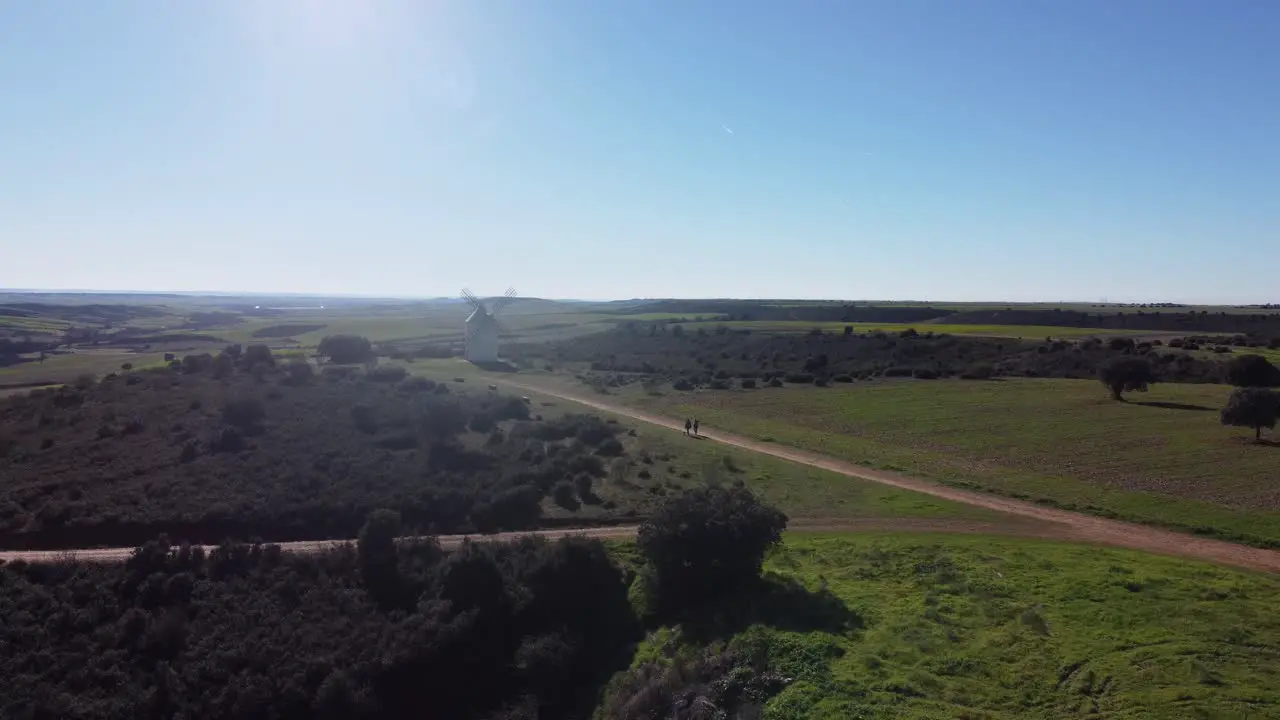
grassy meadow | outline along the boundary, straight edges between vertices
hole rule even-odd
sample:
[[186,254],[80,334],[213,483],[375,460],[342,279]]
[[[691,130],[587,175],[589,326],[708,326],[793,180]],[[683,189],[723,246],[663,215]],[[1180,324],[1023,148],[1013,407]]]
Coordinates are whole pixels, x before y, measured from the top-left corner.
[[717,428],[823,453],[873,467],[897,470],[934,480],[1108,516],[1208,534],[1264,546],[1280,546],[1280,489],[1274,481],[1280,446],[1253,443],[1251,430],[1220,426],[1218,413],[1231,389],[1221,385],[1157,384],[1147,393],[1132,393],[1128,403],[1113,402],[1095,381],[1010,379],[987,381],[891,381],[747,391],[668,393],[657,397],[635,393],[623,396],[637,405],[679,417],[698,416],[713,435]]
[[[757,623],[742,632],[763,642],[790,684],[768,702],[764,717],[780,719],[873,718],[952,718],[985,719],[1101,717],[1114,718],[1280,718],[1280,625],[1271,603],[1280,593],[1280,579],[1119,550],[985,536],[929,536],[888,533],[822,536],[791,533],[766,561],[766,571],[801,582],[811,593],[826,589],[857,615],[851,631],[804,628],[802,617],[788,618],[787,628]],[[652,632],[636,658],[671,655],[683,642],[676,630]]]

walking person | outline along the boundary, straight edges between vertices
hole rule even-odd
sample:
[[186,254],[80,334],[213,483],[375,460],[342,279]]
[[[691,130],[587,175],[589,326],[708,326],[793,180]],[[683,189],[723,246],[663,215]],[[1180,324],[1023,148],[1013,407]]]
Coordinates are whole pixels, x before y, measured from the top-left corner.
[[699,433],[699,421],[695,418],[692,423],[693,433],[696,437]]
[[685,433],[688,437],[693,426],[692,420],[686,417],[685,428]]

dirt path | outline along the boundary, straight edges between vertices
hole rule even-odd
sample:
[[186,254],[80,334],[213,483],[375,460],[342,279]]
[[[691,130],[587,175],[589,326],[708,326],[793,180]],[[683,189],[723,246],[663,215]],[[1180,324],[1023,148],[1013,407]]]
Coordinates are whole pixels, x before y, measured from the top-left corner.
[[[955,488],[888,471],[875,470],[807,451],[757,441],[724,432],[716,431],[706,439],[853,477],[1010,514],[1042,526],[1043,533],[1029,533],[1041,537],[1122,547],[1280,574],[1280,552],[1251,547],[1043,506],[1019,500]],[[498,382],[532,393],[557,398],[683,433],[683,423],[674,419],[651,414],[595,397],[558,388],[498,379]],[[906,526],[905,522],[894,521],[893,527]]]
[[[1034,529],[1003,527],[995,524],[930,518],[892,519],[804,518],[789,523],[789,531],[815,533],[884,530],[898,530],[918,532],[997,534],[1010,533],[1022,536],[1038,536]],[[467,539],[484,542],[506,541],[531,535],[553,539],[570,536],[604,539],[625,539],[634,537],[639,525],[523,531],[487,534],[435,536],[443,548],[455,548]],[[132,554],[134,547],[68,550],[0,551],[0,562],[20,561],[48,563],[69,560],[89,562],[124,562]],[[277,543],[284,552],[307,554],[324,551],[355,540],[302,541]],[[216,546],[202,546],[207,553]],[[415,539],[407,536],[402,541]]]

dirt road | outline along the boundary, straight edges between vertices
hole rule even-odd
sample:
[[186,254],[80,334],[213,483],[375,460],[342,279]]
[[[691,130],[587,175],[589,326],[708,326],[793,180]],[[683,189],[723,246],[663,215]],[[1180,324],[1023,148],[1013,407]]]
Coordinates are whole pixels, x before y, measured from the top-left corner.
[[[1280,574],[1280,553],[1037,505],[1032,503],[954,488],[895,473],[870,469],[814,453],[752,440],[719,431],[705,439],[858,478],[1009,514],[1012,521],[1001,524],[918,518],[864,520],[809,518],[793,520],[789,529],[802,532],[826,532],[869,530],[1003,534],[1114,546]],[[683,423],[563,389],[498,379],[494,381],[537,395],[561,399],[683,433]],[[546,530],[480,535],[441,536],[436,539],[445,547],[455,546],[468,538],[484,541],[499,541],[532,534],[553,538],[572,535],[599,538],[627,538],[635,535],[636,525],[599,528]],[[50,562],[69,557],[84,561],[118,562],[127,559],[133,547],[55,551],[0,551],[0,561]],[[317,552],[348,541],[294,541],[280,544],[286,552]]]
[[[1044,531],[1030,533],[1041,537],[1121,547],[1280,574],[1280,552],[1246,546],[1053,508],[1004,497],[954,488],[894,472],[871,469],[811,452],[757,441],[715,430],[706,439],[853,477],[1006,513],[1035,522]],[[683,433],[683,423],[674,419],[650,414],[591,395],[499,378],[497,382],[531,393],[557,398]]]
[[[483,535],[460,535],[438,536],[437,540],[444,548],[455,547],[467,539],[482,541],[503,541],[529,535],[536,535],[554,538],[573,535],[603,539],[633,537],[638,526],[615,526],[598,528],[514,532]],[[32,551],[0,551],[0,561],[55,562],[65,559],[93,562],[120,562],[127,559],[135,548],[129,547],[74,550]],[[283,551],[295,553],[309,553],[322,551],[355,540],[328,540],[324,541],[303,541],[278,543]],[[207,553],[215,546],[203,546]]]

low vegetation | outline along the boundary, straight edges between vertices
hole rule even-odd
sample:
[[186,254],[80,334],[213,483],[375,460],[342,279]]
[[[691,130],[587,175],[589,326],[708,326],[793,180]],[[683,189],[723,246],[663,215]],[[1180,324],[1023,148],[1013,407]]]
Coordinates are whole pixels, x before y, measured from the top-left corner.
[[[631,460],[619,437],[628,438],[624,427],[589,416],[562,415],[543,421],[519,398],[479,390],[469,393],[423,378],[407,378],[402,368],[328,368],[318,376],[303,362],[276,363],[262,345],[176,359],[169,368],[111,375],[98,382],[91,375],[67,386],[0,400],[0,544],[12,547],[72,547],[102,544],[137,544],[161,531],[189,541],[216,542],[227,537],[276,541],[354,536],[368,511],[382,506],[398,509],[407,526],[440,533],[531,528],[543,523],[543,500],[566,478],[583,490],[612,478],[620,484],[639,469],[613,469],[614,462]],[[612,509],[602,508],[596,516],[625,518],[627,493],[618,492]],[[590,491],[581,501],[602,503]]]
[[821,385],[883,377],[988,379],[994,377],[1092,378],[1115,363],[1128,368],[1142,361],[1149,367],[1149,382],[1218,382],[1224,375],[1222,364],[1185,350],[1169,350],[1157,341],[1137,342],[1130,338],[1067,340],[1048,338],[1038,341],[953,336],[909,328],[897,333],[844,331],[783,335],[732,330],[724,325],[700,327],[656,323],[628,325],[610,332],[548,344],[515,346],[509,354],[530,366],[540,365],[573,370],[602,389],[635,383],[684,389],[705,388],[720,390],[742,387],[742,380]]
[[[688,626],[651,631],[627,674],[614,680],[636,697],[639,686],[655,697],[764,696],[763,718],[1017,718],[1132,717],[1137,718],[1274,717],[1280,710],[1280,624],[1270,606],[1280,587],[1275,578],[1131,552],[978,536],[958,537],[865,534],[840,536],[790,536],[765,562],[764,582],[789,584],[796,594],[784,621],[761,620],[722,635],[710,647]],[[738,664],[737,672],[717,672],[722,664]],[[695,692],[671,693],[671,686]]]
[[125,564],[10,564],[0,568],[0,613],[5,617],[0,658],[0,713],[5,717],[110,718],[133,717],[247,718],[489,718],[586,717],[611,670],[623,666],[637,626],[626,596],[626,578],[599,542],[571,539],[550,543],[531,539],[512,544],[467,544],[447,555],[431,541],[397,546],[381,535],[395,515],[373,517],[359,544],[311,556],[285,555],[275,546],[224,545],[207,554],[198,548],[149,542]]

